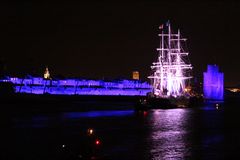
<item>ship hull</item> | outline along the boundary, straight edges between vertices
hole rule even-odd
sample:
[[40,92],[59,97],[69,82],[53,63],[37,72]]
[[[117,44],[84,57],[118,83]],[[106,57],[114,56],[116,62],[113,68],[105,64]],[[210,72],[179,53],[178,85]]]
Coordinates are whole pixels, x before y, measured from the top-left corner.
[[152,97],[144,99],[139,100],[135,107],[136,110],[141,110],[158,109],[165,109],[182,108],[187,108],[201,106],[203,103],[203,98],[201,97],[194,96],[192,97],[176,97],[178,98],[172,97],[167,98],[159,97]]

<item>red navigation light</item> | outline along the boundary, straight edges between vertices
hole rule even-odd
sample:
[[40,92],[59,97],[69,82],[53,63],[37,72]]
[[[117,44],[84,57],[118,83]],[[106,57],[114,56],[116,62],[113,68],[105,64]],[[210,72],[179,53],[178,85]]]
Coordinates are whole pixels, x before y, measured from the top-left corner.
[[100,140],[96,140],[95,143],[96,145],[100,145]]
[[145,111],[143,112],[144,116],[147,116],[147,111]]

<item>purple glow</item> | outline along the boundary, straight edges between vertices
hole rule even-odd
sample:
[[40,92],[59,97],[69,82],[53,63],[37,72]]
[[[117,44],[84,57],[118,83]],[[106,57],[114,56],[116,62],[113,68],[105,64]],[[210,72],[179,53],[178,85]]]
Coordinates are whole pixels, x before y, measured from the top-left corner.
[[206,99],[223,100],[224,98],[224,74],[220,72],[219,73],[219,69],[217,65],[208,65],[207,72],[204,72],[204,82],[203,86],[204,96]]
[[81,112],[71,112],[65,113],[63,114],[63,118],[67,119],[71,119],[86,118],[103,117],[110,117],[127,116],[135,114],[133,110],[127,110],[125,111],[97,111]]
[[112,81],[94,80],[76,79],[54,80],[48,80],[38,77],[28,78],[24,79],[18,78],[12,77],[14,78],[10,78],[6,81],[11,81],[15,86],[16,92],[23,93],[42,94],[46,93],[53,94],[76,95],[74,94],[81,95],[116,95],[133,96],[140,95],[144,96],[149,92],[151,91],[151,87],[147,82],[143,82],[135,80],[126,80]]

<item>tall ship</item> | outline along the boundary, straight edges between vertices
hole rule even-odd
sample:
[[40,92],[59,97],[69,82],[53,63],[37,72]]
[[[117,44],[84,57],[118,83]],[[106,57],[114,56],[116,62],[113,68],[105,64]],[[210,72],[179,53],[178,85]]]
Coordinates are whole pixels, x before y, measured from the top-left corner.
[[188,56],[189,53],[184,49],[183,45],[186,41],[186,39],[181,37],[180,30],[176,33],[172,32],[171,26],[169,22],[167,22],[166,26],[162,25],[159,28],[161,33],[159,34],[160,40],[160,46],[161,47],[157,48],[158,54],[157,61],[153,63],[151,67],[152,71],[152,75],[148,77],[151,81],[152,87],[153,85],[152,95],[156,97],[168,98],[169,97],[179,97],[186,96],[186,88],[190,79],[192,78],[190,74],[192,69],[192,66],[189,61]]
[[186,40],[188,39],[182,37],[179,28],[177,32],[175,32],[172,29],[169,21],[165,24],[159,26],[160,32],[159,36],[160,38],[160,45],[157,49],[157,58],[156,62],[153,62],[151,68],[151,75],[147,77],[151,80],[152,90],[146,99],[140,103],[146,105],[151,108],[167,108],[184,107],[188,106],[193,96],[189,93],[190,87],[190,79],[192,78],[191,74],[192,66],[188,58],[189,53],[186,50]]

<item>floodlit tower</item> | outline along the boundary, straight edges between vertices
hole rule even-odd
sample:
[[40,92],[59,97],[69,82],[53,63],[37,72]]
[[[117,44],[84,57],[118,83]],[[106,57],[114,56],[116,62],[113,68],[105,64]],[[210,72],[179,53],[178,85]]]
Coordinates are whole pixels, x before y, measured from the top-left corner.
[[132,79],[137,80],[139,80],[139,72],[137,71],[133,71],[132,75]]
[[44,73],[44,79],[50,79],[50,74],[47,66]]
[[204,94],[204,98],[208,99],[219,100],[223,100],[224,98],[224,74],[221,72],[219,72],[219,69],[217,65],[208,65],[207,70],[207,72],[204,72],[203,76],[204,76],[203,90]]
[[185,89],[187,81],[192,78],[189,71],[192,69],[192,65],[188,61],[188,57],[187,57],[189,53],[184,50],[182,46],[186,39],[181,37],[179,29],[177,33],[173,33],[170,25],[169,20],[165,25],[161,25],[159,28],[161,33],[159,34],[160,40],[160,47],[156,49],[158,52],[158,56],[157,61],[153,63],[151,67],[153,74],[147,78],[150,78],[153,88],[153,94],[158,97],[167,97],[172,96],[176,97],[185,95]]

